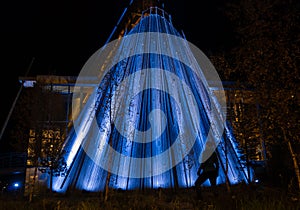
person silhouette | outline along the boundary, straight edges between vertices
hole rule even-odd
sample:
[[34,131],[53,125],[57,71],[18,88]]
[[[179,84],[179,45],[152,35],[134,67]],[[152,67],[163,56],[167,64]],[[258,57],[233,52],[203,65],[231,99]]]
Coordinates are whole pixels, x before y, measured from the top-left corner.
[[211,143],[208,143],[206,148],[202,155],[202,157],[203,157],[211,152],[213,153],[208,157],[208,159],[201,163],[200,162],[200,166],[198,169],[197,173],[198,177],[195,182],[195,187],[197,191],[198,198],[200,199],[202,198],[201,191],[201,185],[208,179],[210,183],[211,186],[216,186],[216,183],[219,172],[219,163],[217,154],[215,150],[213,152],[212,149],[214,148],[211,148]]

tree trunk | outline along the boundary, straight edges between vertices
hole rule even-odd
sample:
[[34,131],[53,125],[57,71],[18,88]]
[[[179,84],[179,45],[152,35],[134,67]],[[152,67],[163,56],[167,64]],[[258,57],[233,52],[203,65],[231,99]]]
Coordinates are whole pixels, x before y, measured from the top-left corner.
[[111,173],[109,171],[107,176],[105,189],[104,198],[105,203],[106,202],[108,198],[109,188],[110,177]]
[[[110,107],[109,106],[110,111],[109,109],[110,121],[110,135],[109,144],[111,148],[112,146],[112,135],[113,129],[112,122],[113,124],[112,115],[112,106],[111,102],[112,98],[112,94],[110,91],[110,99],[109,103]],[[110,170],[107,170],[108,173],[105,185],[104,200],[104,202],[106,202],[108,198],[109,188],[110,178],[111,174]],[[108,156],[109,154],[109,161],[108,159],[110,165],[111,163],[112,165],[112,159],[111,155],[113,155],[109,153]],[[110,76],[110,80],[112,81],[111,74]],[[112,90],[112,85],[111,88]]]
[[29,185],[30,189],[28,190],[30,190],[29,195],[29,202],[32,202],[34,190],[35,184],[37,173],[37,167],[35,167],[34,174],[34,176],[31,184]]
[[227,144],[227,140],[228,139],[224,138],[225,142],[225,160],[226,162],[225,166],[226,164],[225,173],[225,180],[227,191],[230,193],[231,192],[230,185],[228,177],[229,163],[228,156],[227,152],[228,154]]
[[298,186],[299,191],[300,189],[300,172],[297,159],[296,155],[293,150],[290,140],[287,139],[286,134],[283,128],[280,129],[282,129],[285,142],[287,142],[289,151],[291,155],[293,162],[293,164],[295,172],[297,178]]
[[51,167],[50,172],[50,194],[52,194],[53,190],[52,191],[53,185],[53,170]]
[[292,156],[294,168],[298,183],[298,188],[300,191],[300,172],[298,164],[296,155],[293,150],[291,144],[289,140],[288,142],[288,147],[290,152]]

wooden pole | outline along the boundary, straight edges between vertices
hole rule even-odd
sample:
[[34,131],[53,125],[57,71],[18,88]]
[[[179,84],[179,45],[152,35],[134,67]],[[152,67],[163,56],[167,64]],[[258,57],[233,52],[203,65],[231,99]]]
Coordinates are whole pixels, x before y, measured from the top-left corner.
[[[5,121],[0,134],[0,142],[4,133],[9,120],[13,111],[17,101],[23,88],[23,83],[20,87],[18,92],[11,107],[11,108]],[[34,60],[35,58],[33,57],[29,66],[26,72],[25,76],[27,76],[29,71],[30,71],[31,68]]]

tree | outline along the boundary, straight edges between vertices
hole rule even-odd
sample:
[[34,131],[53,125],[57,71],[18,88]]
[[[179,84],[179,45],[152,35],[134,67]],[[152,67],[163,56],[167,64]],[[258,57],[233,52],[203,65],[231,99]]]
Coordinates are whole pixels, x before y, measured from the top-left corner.
[[62,94],[53,90],[51,85],[48,86],[44,84],[37,84],[33,87],[24,89],[14,112],[13,118],[15,125],[12,133],[13,145],[15,149],[27,152],[27,167],[33,167],[35,170],[33,179],[30,187],[30,200],[31,200],[38,170],[44,173],[48,173],[50,178],[50,191],[52,191],[52,180],[53,176],[63,176],[67,170],[65,161],[63,156],[65,151],[62,149],[66,134],[66,111],[64,98]]
[[[271,148],[275,145],[283,146],[287,147],[292,159],[292,166],[294,170],[299,189],[300,189],[299,159],[299,151],[294,150],[299,147],[300,141],[299,137],[300,123],[299,111],[300,106],[299,83],[300,78],[299,69],[300,46],[299,21],[299,3],[294,0],[285,1],[273,0],[262,1],[256,0],[243,0],[239,2],[232,1],[227,5],[226,14],[234,26],[239,44],[238,46],[221,55],[216,55],[211,58],[217,69],[223,70],[222,74],[225,80],[236,80],[244,89],[253,88],[256,94],[256,99],[259,105],[260,125],[263,131],[263,138],[267,146],[267,152],[268,160],[272,158]],[[248,124],[253,123],[253,118],[246,116],[246,121],[243,127],[248,127]],[[270,172],[274,171],[274,166],[270,165]],[[285,165],[290,166],[287,162]]]
[[38,169],[43,173],[48,173],[50,178],[50,192],[52,192],[53,186],[52,188],[53,178],[55,176],[65,176],[67,170],[67,166],[66,162],[64,158],[65,151],[62,148],[64,142],[61,138],[61,130],[46,129],[42,131],[42,133],[41,152],[38,158]]

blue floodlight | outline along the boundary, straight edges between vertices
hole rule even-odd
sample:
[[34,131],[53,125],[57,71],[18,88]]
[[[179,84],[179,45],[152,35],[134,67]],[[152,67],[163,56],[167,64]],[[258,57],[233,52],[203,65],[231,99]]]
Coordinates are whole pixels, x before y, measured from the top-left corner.
[[[68,172],[65,177],[53,177],[53,189],[57,192],[65,192],[69,186],[74,186],[78,189],[89,191],[103,191],[108,183],[111,188],[128,190],[140,188],[155,188],[192,187],[197,177],[197,170],[200,163],[199,161],[208,136],[221,142],[216,148],[221,166],[218,183],[224,183],[228,179],[233,184],[244,181],[248,182],[249,175],[247,168],[240,159],[242,155],[239,151],[238,143],[234,137],[231,124],[224,124],[223,108],[207,85],[208,81],[198,64],[192,65],[195,58],[192,50],[188,44],[172,37],[183,37],[173,26],[171,22],[163,16],[152,13],[143,17],[121,42],[116,58],[119,62],[108,69],[98,86],[97,91],[91,95],[74,122],[76,132],[72,132],[68,137],[64,146]],[[142,34],[147,32],[154,35],[142,37],[141,41],[151,40],[151,44],[134,44],[126,38],[138,34]],[[98,65],[88,63],[87,69],[95,66],[96,75],[100,75]],[[167,36],[160,35],[167,40],[156,39],[158,32]],[[95,62],[99,57],[93,57],[88,61]],[[224,136],[222,129],[225,125]],[[103,52],[110,48],[106,47]],[[144,138],[148,136],[152,138]]]

